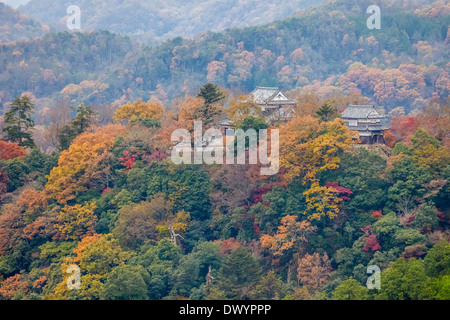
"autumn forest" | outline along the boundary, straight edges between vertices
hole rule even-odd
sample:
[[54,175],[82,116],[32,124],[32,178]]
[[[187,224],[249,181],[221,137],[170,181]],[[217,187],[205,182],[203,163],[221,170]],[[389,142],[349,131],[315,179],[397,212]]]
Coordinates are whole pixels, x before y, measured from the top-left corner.
[[[100,1],[81,1],[86,7],[86,30],[64,30],[65,1],[49,2],[32,0],[16,10],[0,2],[0,300],[450,300],[450,5],[448,1],[378,0],[382,15],[381,29],[368,29],[366,9],[372,1],[291,1],[252,1],[252,6],[237,2],[226,9],[223,1],[205,0],[152,6],[142,1],[118,1],[153,13],[155,24],[147,27],[142,16],[132,18],[125,5],[107,9]],[[196,122],[201,121],[204,130],[215,128],[279,131],[279,169],[275,175],[261,175],[262,164],[175,164],[171,159],[174,143],[171,133],[183,127],[192,136]],[[342,116],[348,105],[372,105],[388,122],[389,130],[383,130],[383,143],[365,144]],[[288,119],[271,119],[250,93],[257,87],[277,87],[295,103]],[[380,271],[379,288],[369,286],[370,266]],[[122,10],[129,24],[113,23]],[[254,149],[263,148],[260,139]],[[253,149],[246,145],[245,156]]]

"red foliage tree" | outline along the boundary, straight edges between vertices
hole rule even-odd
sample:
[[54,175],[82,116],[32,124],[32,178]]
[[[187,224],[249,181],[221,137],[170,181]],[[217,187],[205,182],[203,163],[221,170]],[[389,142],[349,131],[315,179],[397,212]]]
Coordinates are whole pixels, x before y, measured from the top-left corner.
[[393,117],[390,125],[391,127],[391,133],[400,141],[408,145],[412,145],[410,139],[418,129],[420,125],[419,121],[413,117]]
[[331,187],[339,192],[339,198],[342,200],[346,201],[350,200],[350,196],[354,193],[351,190],[351,189],[340,186],[339,186],[338,182],[329,182],[324,186],[328,188],[330,188]]
[[123,153],[124,157],[123,158],[119,158],[119,161],[121,161],[121,165],[125,167],[126,169],[126,171],[128,171],[134,167],[136,163],[136,155],[132,155],[129,151],[124,151]]
[[385,134],[385,142],[388,147],[393,148],[394,148],[395,144],[396,144],[397,140],[396,136],[391,133],[390,131],[386,131]]
[[150,163],[155,162],[159,162],[164,160],[168,157],[167,156],[164,152],[160,150],[157,150],[154,152],[149,156],[148,155],[147,162]]
[[380,219],[383,215],[381,210],[376,210],[372,212],[372,216],[377,220]]
[[0,140],[0,160],[8,160],[16,158],[18,158],[22,160],[26,157],[27,153],[25,149],[17,144],[18,143],[11,143],[4,141]]
[[377,238],[376,234],[372,233],[372,227],[370,226],[366,226],[365,228],[361,228],[361,230],[365,233],[366,237],[363,239],[365,243],[363,250],[367,252],[371,251],[373,252],[381,249],[381,247],[377,239]]

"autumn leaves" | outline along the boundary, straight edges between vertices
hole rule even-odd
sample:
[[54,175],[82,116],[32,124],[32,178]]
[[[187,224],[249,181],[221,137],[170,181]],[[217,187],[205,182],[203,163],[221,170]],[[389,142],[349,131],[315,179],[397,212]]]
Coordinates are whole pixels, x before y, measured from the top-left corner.
[[285,126],[281,128],[280,137],[280,164],[286,171],[284,178],[289,182],[297,178],[301,178],[304,185],[309,185],[310,187],[303,195],[305,196],[307,205],[305,213],[310,220],[319,220],[325,216],[331,219],[335,217],[339,211],[339,206],[343,200],[339,197],[339,191],[331,186],[320,186],[319,179],[320,173],[339,168],[340,156],[351,150],[351,146],[357,142],[353,139],[354,133],[344,126],[341,119],[336,119],[331,122],[321,122],[316,118],[309,116],[295,118]]

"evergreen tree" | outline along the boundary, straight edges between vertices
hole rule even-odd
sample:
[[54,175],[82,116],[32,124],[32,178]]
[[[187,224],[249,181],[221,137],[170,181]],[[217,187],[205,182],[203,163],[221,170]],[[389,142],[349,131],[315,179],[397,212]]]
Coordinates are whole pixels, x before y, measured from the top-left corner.
[[211,105],[224,99],[225,98],[224,94],[220,91],[218,86],[208,83],[200,89],[200,94],[199,92],[198,97],[200,97],[204,99],[206,107],[207,106],[211,106]]
[[9,141],[18,143],[20,146],[33,148],[35,145],[33,140],[31,131],[34,126],[34,122],[31,117],[31,114],[34,109],[34,105],[27,96],[20,98],[16,97],[13,103],[11,103],[11,109],[5,115],[5,126],[2,131],[6,133],[6,139]]
[[326,122],[334,120],[337,116],[337,112],[336,109],[327,104],[324,104],[316,113],[316,117],[320,119],[321,122]]
[[59,148],[61,151],[69,148],[71,143],[75,138],[86,130],[91,124],[93,116],[96,114],[91,107],[81,104],[77,109],[77,114],[75,118],[66,126],[62,129],[58,136],[59,138]]
[[224,263],[219,275],[219,285],[221,290],[225,291],[228,297],[232,299],[249,299],[251,291],[255,288],[261,277],[261,269],[257,262],[251,254],[246,248],[241,246],[230,254]]

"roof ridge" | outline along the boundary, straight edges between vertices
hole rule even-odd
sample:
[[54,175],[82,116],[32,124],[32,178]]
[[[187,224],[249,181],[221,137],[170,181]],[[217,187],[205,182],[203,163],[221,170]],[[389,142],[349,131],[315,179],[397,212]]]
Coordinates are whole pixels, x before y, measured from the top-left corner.
[[268,87],[258,86],[254,89],[256,90],[257,89],[267,89],[278,90],[281,88],[277,87]]
[[350,104],[346,107],[354,107],[359,108],[357,107],[362,108],[375,108],[375,105],[352,105]]
[[[271,95],[266,101],[270,101],[271,100],[280,93],[282,93],[280,89],[278,88],[275,93]],[[283,95],[284,97],[284,94]]]

